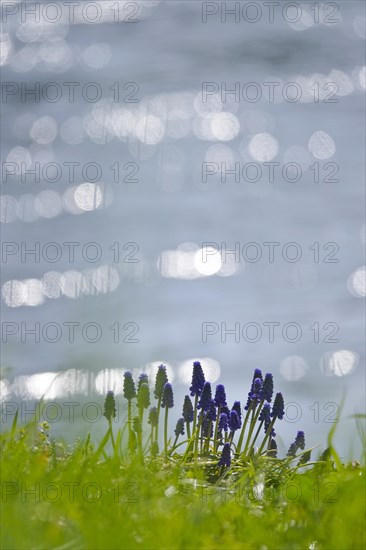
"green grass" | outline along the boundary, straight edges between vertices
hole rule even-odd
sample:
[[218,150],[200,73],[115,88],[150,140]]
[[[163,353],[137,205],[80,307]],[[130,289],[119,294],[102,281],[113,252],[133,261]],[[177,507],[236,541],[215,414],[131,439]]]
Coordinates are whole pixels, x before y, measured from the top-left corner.
[[184,461],[177,448],[167,459],[163,454],[153,459],[130,452],[120,445],[120,432],[116,435],[115,452],[108,437],[94,446],[89,437],[71,446],[51,438],[47,425],[38,425],[34,422],[19,428],[14,421],[12,430],[1,436],[1,467],[2,511],[1,548],[5,550],[38,549],[208,549],[308,549],[361,550],[365,548],[365,466],[356,462],[346,465],[342,464],[332,446],[333,431],[329,436],[329,449],[321,461],[311,463],[299,469],[288,459],[276,459],[263,456],[234,460],[231,467],[224,471],[217,467],[217,458],[209,455],[197,460],[192,457]]

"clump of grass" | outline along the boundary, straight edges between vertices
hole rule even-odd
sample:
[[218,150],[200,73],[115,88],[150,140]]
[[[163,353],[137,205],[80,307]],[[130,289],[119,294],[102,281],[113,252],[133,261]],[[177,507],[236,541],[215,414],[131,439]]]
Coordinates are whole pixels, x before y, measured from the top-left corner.
[[[150,432],[143,444],[143,413],[151,404],[151,393],[146,375],[140,376],[137,392],[131,372],[124,373],[124,396],[128,403],[127,425],[129,454],[138,453],[142,460],[150,460],[157,457],[164,457],[166,462],[194,463],[196,466],[205,464],[216,465],[217,476],[222,476],[227,468],[236,463],[243,465],[250,460],[261,457],[277,457],[276,435],[274,425],[284,417],[284,400],[281,392],[274,393],[274,385],[272,373],[268,373],[263,377],[261,370],[255,369],[246,404],[242,411],[241,401],[235,401],[230,409],[227,404],[225,387],[221,384],[217,384],[213,398],[211,383],[205,380],[204,372],[200,362],[194,361],[190,394],[185,396],[182,411],[182,416],[174,431],[175,437],[169,437],[168,422],[169,409],[174,407],[173,388],[169,382],[165,365],[160,365],[157,371],[153,393],[155,402],[149,410],[148,421],[151,427]],[[303,465],[310,460],[311,449],[305,449],[305,434],[299,431],[288,455]],[[114,451],[121,457],[125,456],[116,447],[112,427],[111,418],[107,417],[109,424],[104,444],[106,446],[110,438]],[[163,444],[162,454],[159,454],[160,409],[164,409]],[[126,426],[121,426],[116,439],[123,445],[123,435]],[[110,406],[111,392],[107,393],[105,404],[106,411]],[[133,409],[137,411],[136,416],[132,414]]]

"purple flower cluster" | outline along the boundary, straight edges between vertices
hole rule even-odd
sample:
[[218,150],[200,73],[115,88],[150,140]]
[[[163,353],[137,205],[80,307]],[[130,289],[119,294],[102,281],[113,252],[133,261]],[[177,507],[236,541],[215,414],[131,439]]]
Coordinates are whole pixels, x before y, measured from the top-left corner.
[[227,405],[226,398],[226,394],[224,386],[222,384],[218,384],[216,387],[214,402],[216,407],[226,407]]
[[163,408],[173,408],[174,404],[173,393],[173,389],[171,384],[167,382],[164,386],[162,395],[161,406]]
[[154,396],[157,399],[161,399],[163,394],[165,384],[168,382],[168,378],[166,372],[166,368],[164,365],[160,365],[157,370],[155,383]]
[[130,371],[126,371],[124,374],[124,378],[123,393],[125,398],[130,401],[131,400],[136,397],[136,390],[134,382],[132,377],[132,373]]
[[205,412],[209,410],[211,406],[212,396],[211,386],[210,382],[205,382],[202,391],[201,396],[198,402],[197,409],[201,409]]
[[223,447],[222,453],[219,461],[218,465],[224,467],[230,467],[231,463],[231,454],[230,445],[229,443],[225,443]]
[[287,454],[288,457],[295,457],[297,452],[299,449],[304,450],[305,448],[305,435],[303,431],[298,431],[295,440],[290,446],[288,451]]
[[194,411],[191,399],[187,394],[184,399],[184,401],[182,415],[185,422],[190,423],[193,421],[194,417]]
[[281,392],[277,393],[276,394],[272,410],[271,415],[274,418],[278,418],[279,420],[283,419],[284,413],[284,400]]
[[193,368],[192,381],[190,388],[190,392],[191,396],[200,396],[202,392],[205,382],[205,378],[202,367],[199,361],[195,361],[193,364]]
[[[177,444],[178,437],[185,435],[185,427],[187,431],[187,452],[196,457],[199,453],[216,453],[222,447],[218,466],[229,467],[231,463],[231,445],[237,455],[245,459],[258,450],[259,455],[266,454],[271,457],[277,457],[277,447],[274,428],[275,421],[284,419],[285,405],[282,393],[278,392],[274,396],[274,382],[272,373],[266,373],[264,379],[260,369],[254,369],[252,381],[246,404],[243,411],[240,401],[234,401],[231,410],[228,406],[225,388],[223,384],[216,385],[214,396],[210,381],[206,381],[202,366],[199,361],[194,361],[189,395],[185,395],[181,417],[177,420],[174,431],[176,438],[173,446],[168,437],[168,411],[174,407],[173,385],[168,381],[167,368],[162,364],[157,369],[154,388],[155,405],[150,408],[147,420],[151,427],[151,439],[150,450],[153,457],[159,452],[159,417],[161,408],[165,409],[164,428],[164,453],[167,460],[171,451]],[[144,422],[144,411],[150,407],[151,401],[148,375],[142,372],[137,382],[137,390],[131,372],[127,370],[123,377],[123,397],[129,401],[128,415],[129,419],[130,448],[133,448],[133,436],[137,442],[141,453],[143,453],[143,444],[142,433]],[[110,423],[116,415],[116,406],[114,392],[108,391],[105,402],[104,415]],[[305,436],[303,431],[298,431],[294,442],[290,446],[286,456],[295,457],[298,451],[305,449]],[[132,399],[137,401],[137,416],[133,416]],[[300,463],[310,459],[310,453],[302,453]],[[137,435],[131,434],[131,428]]]

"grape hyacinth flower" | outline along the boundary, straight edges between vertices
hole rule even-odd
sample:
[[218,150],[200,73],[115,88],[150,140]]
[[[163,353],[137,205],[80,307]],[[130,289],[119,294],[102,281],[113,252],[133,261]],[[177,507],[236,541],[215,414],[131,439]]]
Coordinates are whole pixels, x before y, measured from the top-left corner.
[[215,395],[214,400],[216,407],[226,407],[227,405],[226,398],[226,394],[224,386],[225,385],[219,384],[216,387]]
[[139,409],[143,411],[143,409],[147,409],[150,405],[150,392],[148,384],[144,382],[144,383],[140,384],[139,389],[138,387],[137,400]]
[[[264,432],[266,433],[268,429],[271,422],[270,405],[267,401],[263,406],[261,412],[259,416],[259,420],[260,422],[264,422]],[[270,435],[273,437],[275,436],[275,432],[273,428]]]
[[168,378],[166,372],[166,368],[164,365],[160,365],[158,368],[156,375],[155,385],[154,392],[154,397],[160,401],[162,397],[165,384],[168,382]]
[[298,431],[295,440],[290,446],[288,451],[287,454],[288,457],[295,457],[298,450],[299,449],[304,450],[305,446],[305,435],[303,431]]
[[202,418],[202,436],[203,438],[207,438],[208,440],[206,443],[207,450],[209,445],[209,440],[213,435],[213,429],[212,422],[209,417],[209,411],[205,413],[201,412]]
[[256,378],[257,379],[263,380],[262,373],[260,369],[255,369],[254,372],[251,387],[250,391],[248,394],[248,399],[247,403],[245,407],[245,410],[248,410],[250,406],[252,399],[251,395],[254,391],[254,386]]
[[[247,415],[251,409],[252,411],[252,416],[247,441],[245,447],[245,452],[249,446],[249,451],[253,448],[254,450],[254,444],[259,434],[260,429],[258,428],[253,441],[250,443],[251,438],[261,411],[262,404],[266,401],[270,402],[272,400],[273,390],[273,377],[271,373],[267,373],[263,382],[262,374],[259,370],[260,376],[256,377],[253,381],[251,390],[248,395],[248,400],[249,406]],[[246,423],[248,418],[246,417]]]
[[241,427],[242,423],[241,405],[240,401],[235,401],[232,408],[233,411],[237,411],[235,412],[237,413],[240,425],[239,428]]
[[116,407],[114,393],[113,391],[108,391],[105,400],[104,409],[104,413],[105,418],[109,421],[116,416]]
[[172,386],[168,381],[164,386],[162,397],[161,406],[163,408],[173,408],[174,405],[173,390]]
[[133,436],[131,428],[132,418],[132,412],[131,403],[132,399],[136,397],[136,390],[132,375],[130,371],[125,371],[124,376],[123,393],[128,402],[128,422],[129,442],[129,446],[131,450],[133,446]]
[[199,361],[195,361],[193,364],[193,369],[192,380],[190,388],[190,392],[191,396],[200,396],[202,392],[205,382],[205,378],[202,367]]
[[174,432],[175,430],[176,439],[177,437],[178,439],[179,435],[184,435],[184,417],[183,419],[182,417],[178,419]]
[[165,410],[164,433],[164,442],[165,456],[167,459],[168,441],[168,412],[170,408],[173,408],[174,404],[173,393],[173,389],[171,384],[168,382],[164,385],[161,403],[161,407],[166,409]]
[[105,399],[104,410],[104,415],[108,422],[109,426],[109,427],[113,449],[115,448],[115,444],[112,427],[112,418],[115,418],[116,414],[116,405],[115,401],[114,392],[112,391],[108,391]]
[[230,467],[231,463],[231,459],[230,442],[229,444],[228,442],[224,444],[221,456],[218,465],[222,467],[222,468],[226,467]]
[[257,394],[260,390],[260,387],[263,380],[262,371],[256,368],[254,371],[250,390],[248,393],[248,397],[247,402],[244,408],[247,411],[244,420],[240,434],[236,450],[237,454],[240,454],[243,442],[247,424],[249,420],[250,413],[252,412],[252,421],[250,425],[249,432],[246,442],[244,450],[245,451],[249,443],[250,438],[254,428],[254,411],[256,407],[257,403]]
[[305,435],[303,431],[298,431],[297,434],[295,441],[296,445],[302,450],[306,449],[305,448]]
[[123,391],[124,397],[129,401],[134,398],[136,397],[136,390],[134,382],[132,377],[132,373],[130,371],[126,371],[124,374],[124,378]]
[[186,395],[184,399],[182,415],[184,420],[186,424],[187,434],[188,439],[192,438],[191,437],[191,434],[190,423],[193,422],[194,416],[194,412],[192,402],[189,396],[190,395]]
[[251,400],[255,402],[259,401],[260,400],[263,382],[262,379],[258,378],[254,379],[253,390],[251,393]]
[[257,405],[258,401],[260,401],[261,396],[261,392],[263,383],[262,379],[258,377],[254,381],[252,385],[251,391],[248,394],[248,401],[246,406],[245,409],[248,410],[251,405]]
[[149,381],[148,380],[148,375],[145,373],[141,373],[139,377],[138,383],[137,392],[139,392],[141,385],[144,383],[148,385]]
[[230,413],[228,420],[229,427],[231,432],[233,433],[237,430],[240,429],[240,421],[237,413],[235,410],[231,410]]
[[219,418],[218,429],[220,433],[223,431],[227,432],[228,430],[228,418],[227,414],[223,413],[221,413]]
[[158,423],[158,411],[157,407],[154,406],[150,408],[148,416],[148,422],[151,426],[151,433],[150,437],[151,441],[151,448],[150,446],[152,456],[157,456],[153,453],[153,449],[155,453],[156,448],[158,448],[158,443],[154,439],[154,429],[157,429]]
[[268,427],[265,437],[259,449],[259,454],[261,453],[267,441],[271,436],[272,428],[276,420],[277,419],[282,420],[284,416],[284,401],[282,393],[278,392],[275,397],[272,409],[270,416],[272,417],[272,421]]
[[155,440],[158,441],[159,424],[160,408],[162,398],[165,384],[168,382],[168,379],[165,366],[161,364],[157,370],[155,379],[154,396],[158,401],[157,408],[157,423],[155,429]]
[[217,413],[214,400],[212,398],[210,404],[208,411],[207,412],[207,416],[208,420],[212,422],[216,421],[217,417]]
[[212,397],[211,386],[210,382],[205,382],[203,388],[200,399],[197,406],[197,409],[202,409],[204,412],[208,411],[211,405]]
[[274,419],[279,418],[277,419],[282,420],[284,415],[284,400],[281,392],[277,393],[276,394],[272,410],[271,415]]
[[158,418],[158,412],[156,407],[151,407],[149,413],[148,419],[148,423],[153,427],[156,427]]
[[202,393],[204,386],[205,382],[205,378],[202,367],[199,361],[195,361],[193,364],[192,380],[190,388],[190,395],[195,397],[194,406],[193,432],[197,431],[195,443],[195,454],[197,454],[198,450],[199,427],[196,431],[197,425],[197,420],[198,400]]
[[271,373],[267,373],[265,376],[260,392],[260,400],[262,400],[266,401],[270,403],[272,399],[274,387],[273,382],[273,377]]
[[186,423],[191,423],[193,420],[193,406],[190,398],[187,394],[184,399],[183,410],[182,414],[183,418]]

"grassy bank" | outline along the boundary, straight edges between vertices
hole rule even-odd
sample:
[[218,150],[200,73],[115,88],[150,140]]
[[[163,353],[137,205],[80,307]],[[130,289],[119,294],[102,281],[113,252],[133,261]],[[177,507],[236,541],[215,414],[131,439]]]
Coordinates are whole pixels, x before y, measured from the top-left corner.
[[[202,379],[192,377],[192,409],[185,400],[186,409],[174,432],[167,433],[169,409],[173,407],[173,394],[161,370],[154,387],[154,397],[159,407],[144,420],[144,411],[150,407],[151,388],[145,379],[136,387],[130,376],[125,378],[124,397],[130,405],[127,422],[117,429],[112,426],[115,410],[115,396],[109,392],[105,402],[106,436],[94,444],[92,435],[71,445],[53,439],[47,424],[34,421],[21,427],[15,417],[12,430],[1,436],[2,539],[0,548],[7,549],[161,549],[301,549],[362,550],[365,546],[365,467],[362,460],[342,464],[332,443],[335,425],[329,434],[328,447],[311,458],[302,431],[298,433],[286,456],[279,458],[273,442],[282,411],[280,398],[272,398],[273,389],[265,394],[269,378],[254,376],[246,407],[226,408],[222,387],[213,397]],[[262,412],[265,396],[272,403],[267,420]],[[159,419],[154,415],[161,409],[164,414]],[[361,415],[357,420],[362,434]],[[216,419],[213,408],[212,402],[216,402]],[[222,415],[228,415],[228,427]]]

